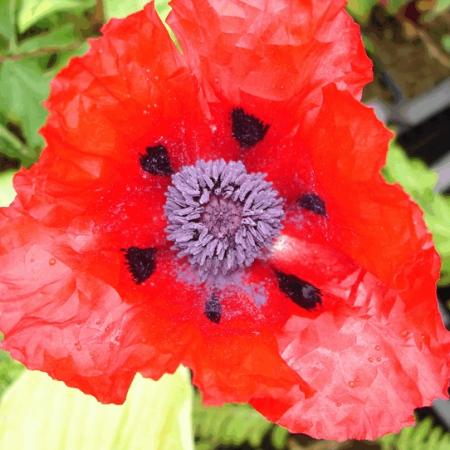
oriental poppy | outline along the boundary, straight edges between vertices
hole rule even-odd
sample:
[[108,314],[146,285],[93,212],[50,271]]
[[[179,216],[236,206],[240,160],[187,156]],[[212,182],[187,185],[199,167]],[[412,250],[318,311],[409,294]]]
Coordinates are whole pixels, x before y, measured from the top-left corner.
[[399,187],[386,184],[380,176],[391,134],[359,100],[362,88],[371,78],[371,65],[364,52],[358,28],[344,10],[344,0],[174,0],[168,22],[176,34],[182,53],[171,40],[151,5],[126,19],[110,21],[85,57],[75,58],[54,80],[47,105],[50,115],[42,132],[48,144],[39,162],[15,177],[16,201],[0,212],[0,329],[5,333],[4,348],[30,368],[42,370],[104,402],[121,403],[136,372],[155,379],[183,364],[191,368],[206,403],[249,402],[268,418],[295,431],[326,439],[370,438],[399,429],[413,422],[413,409],[445,394],[448,381],[448,337],[439,317],[435,293],[440,263],[419,209]]

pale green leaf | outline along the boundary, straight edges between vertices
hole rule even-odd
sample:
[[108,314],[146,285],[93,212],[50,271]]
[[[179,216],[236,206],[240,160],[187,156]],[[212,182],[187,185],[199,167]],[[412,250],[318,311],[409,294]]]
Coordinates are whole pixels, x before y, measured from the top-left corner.
[[20,32],[23,32],[42,19],[53,13],[61,11],[86,9],[94,5],[93,0],[22,0],[18,15],[18,27]]
[[362,23],[366,23],[370,15],[372,9],[378,2],[378,0],[348,0],[347,7],[349,11],[355,19]]
[[[124,17],[141,9],[150,1],[148,0],[129,0],[125,1],[121,0],[104,0],[105,15],[107,19],[114,18],[120,18]],[[168,0],[156,0],[155,5],[158,12],[164,20],[169,11]]]
[[13,181],[14,171],[6,171],[4,172],[0,172],[0,207],[10,206],[9,205],[13,200],[15,196],[15,192],[13,186]]
[[397,144],[393,143],[390,149],[387,160],[387,164],[384,170],[384,174],[387,180],[401,184],[405,190],[420,206],[424,213],[424,218],[429,228],[433,235],[433,239],[442,259],[442,275],[440,284],[450,284],[450,197],[436,193],[434,190],[437,180],[437,174],[428,168],[422,161],[408,158],[405,153]]
[[150,0],[129,0],[125,1],[121,0],[105,0],[104,2],[105,16],[108,20],[112,18],[120,18],[125,17],[143,8]]
[[8,119],[21,124],[25,136],[31,148],[41,146],[43,141],[38,132],[39,128],[44,124],[46,113],[42,103],[48,94],[50,78],[42,72],[37,60],[28,60],[6,61],[0,67],[0,110]]
[[156,382],[137,376],[131,387],[126,403],[122,405],[104,405],[77,390],[66,387],[62,382],[54,381],[44,373],[27,371],[7,390],[0,404],[0,420],[3,425],[0,429],[0,450],[193,450],[193,443],[191,425],[191,412],[192,390],[186,368],[181,368],[173,375],[166,375]]

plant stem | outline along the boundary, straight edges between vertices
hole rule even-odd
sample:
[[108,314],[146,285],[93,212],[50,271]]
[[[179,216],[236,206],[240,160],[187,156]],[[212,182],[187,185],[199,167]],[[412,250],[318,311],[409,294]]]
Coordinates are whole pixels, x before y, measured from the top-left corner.
[[81,43],[77,42],[64,47],[53,46],[55,47],[47,47],[28,52],[10,54],[2,56],[0,54],[0,63],[3,63],[5,61],[16,61],[32,57],[39,57],[49,55],[60,52],[69,51],[75,50],[80,47]]

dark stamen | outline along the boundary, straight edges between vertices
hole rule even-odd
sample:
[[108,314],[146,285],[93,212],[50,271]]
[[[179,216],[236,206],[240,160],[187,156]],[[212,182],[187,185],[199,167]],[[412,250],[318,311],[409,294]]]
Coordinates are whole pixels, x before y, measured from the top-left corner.
[[308,310],[314,309],[317,305],[322,304],[321,291],[312,285],[292,275],[285,274],[281,272],[276,273],[278,280],[279,288],[299,306]]
[[173,171],[171,167],[169,156],[166,148],[161,145],[156,145],[158,146],[148,147],[146,150],[147,154],[141,155],[140,160],[141,167],[147,172],[156,175],[167,176],[171,175]]
[[142,249],[137,247],[131,247],[124,250],[127,263],[134,280],[138,284],[140,284],[147,280],[153,273],[156,267],[156,262],[155,258],[156,254],[156,249],[152,248],[146,248]]
[[311,211],[319,215],[323,216],[327,215],[325,203],[317,194],[313,193],[308,193],[301,196],[298,200],[298,204],[303,208]]
[[220,322],[222,313],[222,307],[219,298],[216,293],[213,293],[209,299],[205,303],[205,307],[204,314],[211,322],[218,323]]
[[257,118],[244,112],[243,108],[235,108],[232,112],[231,116],[232,120],[232,132],[233,136],[238,142],[241,147],[246,148],[251,148],[264,138],[270,126],[265,124]]

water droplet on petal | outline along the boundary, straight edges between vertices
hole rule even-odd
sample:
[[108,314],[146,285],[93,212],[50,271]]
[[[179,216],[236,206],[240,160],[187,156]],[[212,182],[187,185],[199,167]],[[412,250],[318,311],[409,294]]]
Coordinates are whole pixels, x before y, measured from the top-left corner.
[[55,258],[51,258],[49,261],[49,265],[50,265],[52,266],[56,264],[56,260]]
[[382,358],[379,356],[376,358],[377,362],[381,362]]
[[407,335],[409,334],[408,330],[404,329],[406,330],[401,331],[400,335],[403,337],[409,336]]
[[380,351],[381,350],[381,346],[380,345],[376,345],[375,348],[376,351]]
[[351,388],[354,388],[356,386],[356,382],[353,380],[352,380],[348,382],[348,386]]
[[374,362],[374,359],[371,355],[368,359],[369,362],[372,363]]

